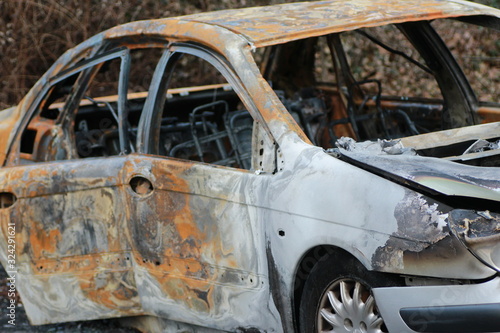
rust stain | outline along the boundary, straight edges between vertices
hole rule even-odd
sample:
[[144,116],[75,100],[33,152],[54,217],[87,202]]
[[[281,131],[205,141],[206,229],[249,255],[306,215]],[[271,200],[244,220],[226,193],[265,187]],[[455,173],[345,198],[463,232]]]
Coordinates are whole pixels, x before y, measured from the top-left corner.
[[134,273],[130,271],[102,271],[97,273],[79,275],[80,287],[85,296],[97,303],[105,306],[111,309],[118,309],[126,314],[136,314],[140,302],[135,285]]
[[[183,243],[186,244],[188,243],[184,242],[190,238],[198,239],[201,239],[201,234],[198,228],[197,228],[193,225],[192,221],[185,217],[175,218],[175,224],[180,237],[184,240]],[[190,245],[188,245],[188,247],[193,247]],[[185,249],[183,250],[187,250],[189,249]]]
[[[61,239],[61,233],[59,229],[55,229],[47,231],[40,227],[38,223],[32,223],[31,226],[29,236],[29,243],[31,246],[32,252],[31,256],[35,259],[52,255],[56,253],[57,249],[57,245]],[[20,242],[21,244],[26,242]]]
[[419,20],[430,20],[461,15],[476,15],[481,13],[480,9],[475,10],[458,2],[453,4],[437,1],[427,1],[411,0],[403,2],[395,0],[357,0],[355,1],[344,1],[341,6],[335,1],[310,2],[287,4],[272,6],[220,11],[215,13],[201,13],[182,17],[183,20],[208,23],[224,27],[245,36],[254,43],[257,47],[285,42],[306,37],[310,37],[342,31],[351,30],[370,26]]

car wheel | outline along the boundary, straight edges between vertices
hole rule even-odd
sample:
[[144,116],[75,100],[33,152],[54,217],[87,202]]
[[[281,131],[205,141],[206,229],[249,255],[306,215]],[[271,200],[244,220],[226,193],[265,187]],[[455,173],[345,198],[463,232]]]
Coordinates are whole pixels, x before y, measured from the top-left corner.
[[313,268],[305,283],[300,304],[299,324],[301,333],[339,332],[362,333],[388,332],[383,319],[378,311],[374,297],[371,291],[372,287],[395,285],[395,281],[380,273],[367,271],[363,266],[353,259],[340,258],[336,256],[329,256],[320,260]]

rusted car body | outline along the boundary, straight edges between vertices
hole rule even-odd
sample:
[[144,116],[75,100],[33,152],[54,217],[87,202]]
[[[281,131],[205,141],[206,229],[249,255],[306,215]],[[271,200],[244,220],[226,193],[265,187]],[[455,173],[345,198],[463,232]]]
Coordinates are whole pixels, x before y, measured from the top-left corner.
[[[328,331],[411,332],[495,332],[500,329],[496,315],[500,305],[499,250],[500,202],[500,121],[500,101],[484,103],[478,99],[448,49],[431,26],[431,20],[457,19],[499,33],[500,11],[464,1],[438,1],[352,0],[296,3],[130,23],[110,29],[65,52],[16,107],[0,112],[0,223],[0,260],[7,271],[17,270],[17,287],[32,325],[127,316],[147,330],[155,330],[176,322],[225,331],[256,332]],[[441,98],[417,99],[382,95],[380,80],[352,78],[340,35],[351,30],[367,37],[366,28],[395,25],[423,57],[422,63],[392,50],[436,79]],[[146,93],[130,91],[134,61],[149,50],[157,56]],[[186,87],[181,70],[187,57],[209,65],[206,83]],[[332,63],[334,82],[320,83],[312,74],[318,49],[324,50]],[[102,72],[115,73],[116,93],[98,94],[102,86],[92,86]],[[15,234],[15,256],[11,251],[9,236]],[[364,85],[374,85],[378,91],[369,95]],[[380,48],[392,49],[369,34]]]

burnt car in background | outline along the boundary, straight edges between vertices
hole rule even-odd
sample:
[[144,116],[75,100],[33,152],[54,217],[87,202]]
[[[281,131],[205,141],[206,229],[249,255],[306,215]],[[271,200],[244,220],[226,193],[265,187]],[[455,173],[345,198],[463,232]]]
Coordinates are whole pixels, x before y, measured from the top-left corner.
[[[499,34],[500,11],[464,1],[356,0],[295,3],[129,23],[110,29],[65,52],[16,107],[0,112],[1,263],[9,270],[17,269],[17,287],[32,325],[120,317],[145,330],[172,329],[184,323],[216,330],[248,332],[497,332],[500,301],[499,253],[500,201],[500,104],[494,92],[498,89],[498,64],[490,69],[491,78],[481,77],[483,85],[494,89],[489,101],[471,87],[477,76],[467,77],[445,42],[448,31],[479,29],[479,33]],[[9,223],[15,225],[15,256],[9,252]]]

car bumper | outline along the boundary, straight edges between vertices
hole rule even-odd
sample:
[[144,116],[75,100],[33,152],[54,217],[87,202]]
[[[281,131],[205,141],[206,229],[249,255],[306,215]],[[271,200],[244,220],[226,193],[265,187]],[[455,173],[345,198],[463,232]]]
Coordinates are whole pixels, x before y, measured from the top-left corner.
[[500,332],[500,276],[485,283],[470,285],[421,286],[415,287],[377,288],[373,289],[377,305],[389,331],[405,333],[416,332],[454,332],[458,333],[481,332]]

